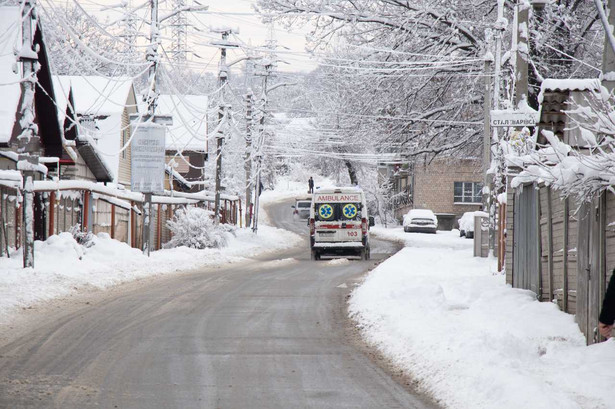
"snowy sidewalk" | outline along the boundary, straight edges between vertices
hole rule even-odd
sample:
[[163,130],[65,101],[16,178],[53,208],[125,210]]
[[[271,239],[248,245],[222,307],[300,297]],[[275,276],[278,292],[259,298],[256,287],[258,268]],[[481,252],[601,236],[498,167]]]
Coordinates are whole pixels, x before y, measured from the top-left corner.
[[37,303],[63,297],[92,289],[103,289],[146,277],[241,261],[256,255],[290,248],[302,241],[300,237],[288,231],[262,225],[259,229],[258,235],[254,235],[250,229],[238,229],[235,236],[229,238],[228,246],[221,249],[207,249],[199,250],[182,247],[152,252],[149,258],[143,255],[141,251],[111,238],[104,233],[97,236],[93,247],[85,248],[77,243],[69,232],[52,236],[44,242],[35,242],[35,267],[31,269],[22,269],[22,251],[14,252],[9,259],[0,257],[0,325],[8,323],[22,308],[27,308]]
[[447,408],[462,409],[496,408],[501,409],[530,409],[615,408],[615,396],[612,389],[615,383],[615,340],[587,347],[572,315],[562,313],[554,304],[537,302],[532,292],[508,287],[504,275],[494,274],[493,260],[472,257],[472,240],[459,238],[457,232],[439,232],[435,235],[406,233],[400,228],[392,229],[376,228],[372,231],[379,237],[405,242],[406,247],[372,271],[361,286],[354,291],[350,303],[351,315],[359,324],[366,339],[418,381],[422,389],[436,398]]

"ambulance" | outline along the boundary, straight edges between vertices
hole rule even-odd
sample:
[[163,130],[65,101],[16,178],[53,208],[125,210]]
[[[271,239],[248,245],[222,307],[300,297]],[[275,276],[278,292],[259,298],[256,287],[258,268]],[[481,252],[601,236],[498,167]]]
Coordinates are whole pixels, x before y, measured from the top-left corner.
[[335,257],[350,257],[368,260],[370,256],[369,227],[374,225],[374,219],[368,216],[368,211],[364,192],[358,187],[336,187],[334,188],[324,188],[316,189],[312,197],[309,220],[311,253],[312,260],[318,260],[324,257],[328,258]]

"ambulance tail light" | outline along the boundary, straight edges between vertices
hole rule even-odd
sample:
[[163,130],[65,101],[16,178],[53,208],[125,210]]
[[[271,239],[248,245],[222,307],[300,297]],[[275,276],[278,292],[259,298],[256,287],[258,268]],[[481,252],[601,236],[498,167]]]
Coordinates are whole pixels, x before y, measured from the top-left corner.
[[368,229],[368,222],[366,218],[362,218],[361,221],[361,225],[362,233],[363,235],[367,235]]
[[315,233],[315,222],[314,218],[311,218],[309,222],[310,230],[310,235],[314,235]]

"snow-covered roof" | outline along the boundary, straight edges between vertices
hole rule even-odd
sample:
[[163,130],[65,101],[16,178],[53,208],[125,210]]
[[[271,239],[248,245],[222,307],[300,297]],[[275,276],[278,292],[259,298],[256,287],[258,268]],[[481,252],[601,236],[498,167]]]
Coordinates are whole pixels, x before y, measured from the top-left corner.
[[592,78],[588,79],[546,79],[542,82],[541,87],[541,93],[547,91],[579,91],[596,90],[600,90],[601,86],[600,80],[596,78]]
[[180,151],[186,150],[207,152],[207,114],[208,100],[207,96],[197,95],[160,95],[158,99],[157,114],[162,115],[170,115],[173,119],[173,125],[168,127],[166,142],[166,149]]
[[17,111],[21,93],[20,82],[20,70],[13,50],[21,49],[21,13],[19,7],[11,6],[0,7],[0,94],[3,96],[0,99],[0,143],[6,144],[10,141],[15,120],[15,115]]
[[[131,112],[137,112],[137,107],[131,99],[131,94],[134,95],[134,91],[132,79],[123,77],[111,78],[92,76],[57,76],[53,78],[60,123],[63,123],[68,103],[68,95],[72,92],[75,113],[81,118],[79,137],[81,141],[96,149],[97,155],[102,161],[103,166],[110,171],[114,180],[117,181],[119,167],[122,127],[122,114],[126,108]],[[86,125],[82,117],[91,117],[92,123],[90,127]]]
[[[66,101],[69,91],[72,87],[76,113],[80,115],[85,115],[104,116],[108,115],[121,114],[126,106],[131,91],[133,87],[132,79],[124,77],[110,78],[98,76],[58,76],[54,78],[54,85],[58,102],[58,107],[61,108],[60,101],[65,109],[67,103]],[[136,106],[134,110],[136,113]]]

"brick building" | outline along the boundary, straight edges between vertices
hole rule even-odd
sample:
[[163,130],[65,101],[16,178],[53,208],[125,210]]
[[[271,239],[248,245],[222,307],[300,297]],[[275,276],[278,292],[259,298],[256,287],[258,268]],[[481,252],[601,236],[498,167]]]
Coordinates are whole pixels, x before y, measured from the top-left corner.
[[395,216],[401,219],[405,213],[412,208],[432,210],[438,216],[440,229],[452,229],[456,221],[464,212],[480,210],[482,206],[482,189],[484,176],[482,172],[482,163],[480,159],[462,159],[446,157],[447,158],[437,158],[431,161],[422,159],[417,160],[412,166],[408,167],[408,182],[411,198],[408,202],[396,207]]

